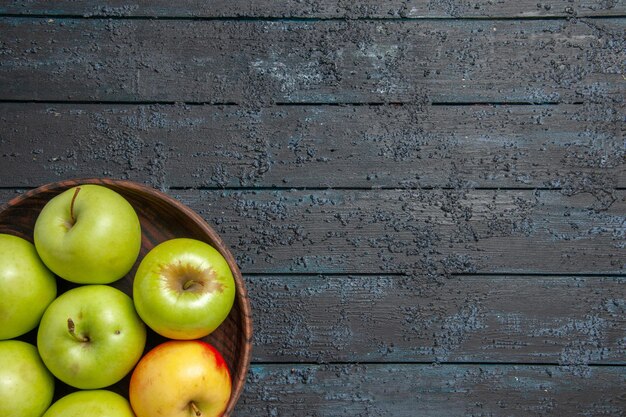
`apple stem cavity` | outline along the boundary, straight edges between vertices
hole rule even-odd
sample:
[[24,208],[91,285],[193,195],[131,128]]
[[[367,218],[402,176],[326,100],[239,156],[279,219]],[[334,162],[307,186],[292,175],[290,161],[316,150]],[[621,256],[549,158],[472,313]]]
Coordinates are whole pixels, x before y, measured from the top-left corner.
[[203,282],[191,279],[189,280],[187,280],[183,285],[183,290],[187,290],[198,285],[201,286],[203,286]]
[[191,403],[190,401],[190,406],[195,415],[199,417],[202,416],[202,412],[201,411],[193,401]]
[[89,337],[77,335],[75,331],[75,325],[74,321],[70,318],[68,318],[67,323],[68,327],[68,331],[73,338],[80,342],[88,342],[90,341]]
[[76,220],[74,214],[74,206],[77,196],[81,189],[80,187],[76,187],[76,188],[71,201],[70,210],[71,226],[73,226],[76,222]]

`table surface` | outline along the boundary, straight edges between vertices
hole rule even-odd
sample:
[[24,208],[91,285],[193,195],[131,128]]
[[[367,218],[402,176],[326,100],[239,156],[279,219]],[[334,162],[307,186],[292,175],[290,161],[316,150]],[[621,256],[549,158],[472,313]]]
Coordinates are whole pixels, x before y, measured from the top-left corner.
[[420,0],[306,1],[92,0],[43,2],[6,0],[0,3],[0,203],[37,185],[69,178],[106,177],[130,179],[162,189],[200,213],[222,236],[235,253],[251,297],[255,328],[253,360],[246,388],[235,413],[239,416],[439,416],[624,415],[626,406],[626,220],[625,122],[626,2],[619,0],[534,0],[500,1]]

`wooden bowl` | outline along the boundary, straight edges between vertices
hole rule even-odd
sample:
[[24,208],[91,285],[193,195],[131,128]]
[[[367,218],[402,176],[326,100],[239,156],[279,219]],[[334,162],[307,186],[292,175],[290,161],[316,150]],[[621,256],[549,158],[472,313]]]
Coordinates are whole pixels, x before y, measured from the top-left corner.
[[[108,187],[125,197],[136,210],[142,227],[142,245],[139,257],[132,269],[126,276],[111,285],[132,296],[132,283],[138,265],[147,252],[159,243],[172,238],[185,237],[201,240],[215,247],[226,259],[233,273],[237,288],[234,306],[225,321],[211,334],[204,339],[215,347],[221,352],[230,368],[232,380],[232,393],[227,409],[226,416],[231,414],[243,389],[251,357],[252,323],[250,306],[241,273],[231,253],[217,233],[196,213],[186,206],[163,193],[149,187],[130,181],[107,179],[80,179],[52,183],[24,193],[0,207],[0,232],[15,235],[32,242],[35,222],[42,208],[54,196],[72,187],[83,184],[96,184]],[[148,338],[145,352],[166,340],[148,328]],[[130,374],[124,380],[108,388],[128,398],[128,386]],[[75,390],[57,380],[55,399]],[[64,280],[58,279],[59,294],[77,286]],[[20,339],[33,343],[36,341],[36,329]]]

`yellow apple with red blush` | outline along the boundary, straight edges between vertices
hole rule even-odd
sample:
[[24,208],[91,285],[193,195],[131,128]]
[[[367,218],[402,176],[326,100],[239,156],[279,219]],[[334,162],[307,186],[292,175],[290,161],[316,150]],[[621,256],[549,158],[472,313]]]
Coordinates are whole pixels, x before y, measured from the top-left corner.
[[201,340],[176,341],[172,340],[158,345],[146,354],[138,363],[131,377],[129,392],[131,406],[137,417],[151,417],[161,415],[171,417],[220,417],[224,415],[231,395],[232,385],[229,369],[222,355],[211,345]]

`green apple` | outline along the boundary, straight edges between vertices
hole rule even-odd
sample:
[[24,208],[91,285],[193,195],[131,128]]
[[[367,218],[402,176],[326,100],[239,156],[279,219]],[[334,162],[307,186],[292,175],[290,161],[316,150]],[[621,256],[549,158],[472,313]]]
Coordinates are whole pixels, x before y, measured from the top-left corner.
[[204,341],[194,340],[192,341],[169,341],[159,345],[146,354],[139,362],[131,377],[129,392],[131,405],[137,417],[165,416],[170,417],[214,417],[223,416],[231,396],[232,384],[228,367],[221,354],[212,346]]
[[44,207],[38,217],[34,229],[34,240],[36,248],[43,262],[58,276],[72,282],[84,284],[106,284],[116,281],[129,272],[138,257],[141,245],[141,231],[139,219],[131,204],[119,194],[112,190],[103,186],[86,184],[69,189],[51,199]]
[[52,401],[54,392],[54,379],[43,363],[35,347],[28,343],[15,340],[0,341],[0,416],[13,417],[41,417]]
[[15,338],[35,328],[38,324],[46,308],[55,299],[57,292],[56,279],[39,258],[33,244],[21,238],[6,234],[0,234],[0,340]]
[[54,403],[46,412],[42,417],[82,417],[86,416],[93,417],[135,417],[128,400],[116,393],[105,390],[91,390],[89,391],[78,391],[65,396]]
[[228,315],[233,305],[235,296],[235,282],[231,271],[224,257],[215,249],[206,243],[195,239],[179,238],[166,241],[153,248],[142,260],[136,273],[133,285],[133,297],[138,314],[147,325],[162,336],[173,339],[196,339],[206,336],[218,327]]
[[146,340],[146,329],[136,312],[130,297],[115,288],[104,285],[89,285],[72,289],[55,299],[45,311],[38,329],[37,342],[39,351],[44,363],[55,376],[65,383],[80,389],[94,389],[106,387],[117,382],[130,372],[142,355]]

